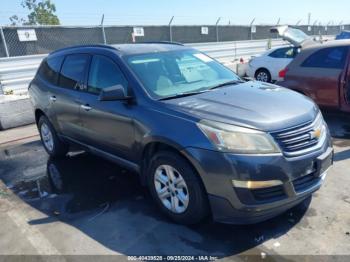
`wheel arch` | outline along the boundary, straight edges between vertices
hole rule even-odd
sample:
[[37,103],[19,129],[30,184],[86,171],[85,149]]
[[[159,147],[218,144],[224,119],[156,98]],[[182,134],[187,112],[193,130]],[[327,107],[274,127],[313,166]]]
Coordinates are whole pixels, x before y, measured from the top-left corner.
[[167,139],[158,137],[151,140],[147,142],[143,148],[142,152],[141,161],[141,170],[140,174],[141,182],[144,186],[146,184],[147,176],[147,171],[149,167],[149,161],[155,153],[163,150],[173,152],[184,158],[192,167],[196,172],[196,174],[199,178],[202,184],[204,189],[205,189],[204,183],[201,177],[201,173],[203,172],[200,167],[186,151],[184,147],[181,146],[175,142]]
[[258,68],[257,68],[254,74],[254,77],[256,77],[258,72],[263,70],[267,71],[270,75],[271,77],[271,73],[269,69],[265,67],[260,67]]
[[38,108],[37,109],[36,108],[34,112],[35,116],[35,122],[37,125],[41,116],[46,116],[45,112],[42,110]]

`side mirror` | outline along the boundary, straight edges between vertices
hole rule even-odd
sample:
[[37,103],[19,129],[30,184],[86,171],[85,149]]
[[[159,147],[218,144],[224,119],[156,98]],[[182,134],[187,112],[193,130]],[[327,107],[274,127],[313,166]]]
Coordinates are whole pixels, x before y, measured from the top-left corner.
[[100,94],[99,97],[99,101],[109,101],[124,100],[128,100],[132,97],[126,95],[125,92],[125,88],[121,85],[116,85],[106,88],[102,89]]

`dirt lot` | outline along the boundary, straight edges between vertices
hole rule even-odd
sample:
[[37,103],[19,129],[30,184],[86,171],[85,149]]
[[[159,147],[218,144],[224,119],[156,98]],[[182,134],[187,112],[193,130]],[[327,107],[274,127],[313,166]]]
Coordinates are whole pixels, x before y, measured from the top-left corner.
[[[324,185],[309,201],[271,220],[259,224],[246,226],[222,225],[206,221],[199,225],[188,227],[173,224],[160,214],[150,199],[148,192],[139,184],[136,175],[113,164],[85,153],[75,153],[65,159],[57,160],[50,160],[41,145],[34,126],[30,126],[0,133],[0,255],[91,255],[121,255],[113,259],[128,259],[124,256],[139,255],[206,255],[224,259],[230,259],[241,261],[263,258],[288,261],[298,261],[306,259],[317,261],[336,259],[342,261],[350,261],[350,119],[338,115],[327,114],[326,118],[334,138],[335,158],[334,166],[329,172]],[[349,255],[332,257],[315,257],[315,255]],[[299,255],[309,255],[308,259]]]

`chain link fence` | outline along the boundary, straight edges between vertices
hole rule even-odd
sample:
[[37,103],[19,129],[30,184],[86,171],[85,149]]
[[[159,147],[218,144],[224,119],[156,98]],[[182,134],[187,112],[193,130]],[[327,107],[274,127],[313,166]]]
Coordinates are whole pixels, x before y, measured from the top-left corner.
[[[17,27],[7,26],[1,28],[0,57],[45,54],[57,49],[73,45],[96,44],[112,44],[137,42],[162,41],[171,41],[186,43],[194,43],[224,41],[253,40],[277,38],[277,35],[270,33],[271,26],[254,26],[254,31],[251,26],[238,26],[232,25],[224,26],[220,25],[186,26],[138,26],[143,28],[143,35],[133,37],[134,26],[102,26],[80,27],[52,26]],[[343,26],[302,26],[296,27],[311,35],[336,35],[343,29],[350,30],[350,24]],[[18,33],[22,29],[35,29],[36,40],[30,41],[20,41]]]

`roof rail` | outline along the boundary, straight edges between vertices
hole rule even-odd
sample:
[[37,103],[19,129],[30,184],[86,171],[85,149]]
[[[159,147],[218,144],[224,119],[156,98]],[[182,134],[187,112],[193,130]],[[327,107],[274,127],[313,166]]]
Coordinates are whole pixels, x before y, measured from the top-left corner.
[[177,45],[184,46],[184,44],[179,42],[167,41],[146,41],[142,42],[136,42],[132,44],[164,44]]
[[116,50],[116,48],[110,45],[98,44],[87,44],[83,45],[78,45],[70,46],[59,49],[56,50],[50,53],[50,54],[54,54],[54,53],[62,51],[71,49],[89,47],[93,47],[106,48]]

